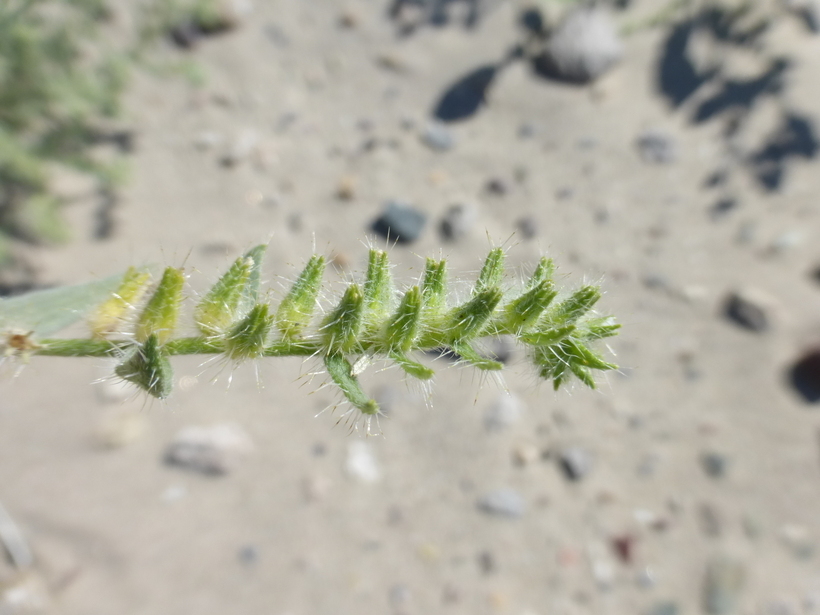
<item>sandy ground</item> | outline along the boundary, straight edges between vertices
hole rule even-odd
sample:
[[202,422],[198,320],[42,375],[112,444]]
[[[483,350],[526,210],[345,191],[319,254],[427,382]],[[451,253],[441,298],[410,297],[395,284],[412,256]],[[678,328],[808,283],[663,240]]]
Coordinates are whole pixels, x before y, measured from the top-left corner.
[[[244,249],[269,241],[266,268],[274,299],[314,249],[339,260],[338,281],[364,265],[370,225],[388,199],[410,201],[429,216],[424,235],[414,244],[390,248],[398,280],[415,281],[424,256],[444,254],[468,282],[491,245],[507,245],[512,269],[526,272],[544,252],[555,258],[567,288],[599,280],[606,291],[600,310],[617,315],[625,329],[610,345],[622,369],[603,378],[600,389],[560,391],[536,383],[519,352],[501,382],[442,362],[430,397],[392,370],[365,376],[365,385],[389,402],[379,437],[365,438],[336,423],[334,392],[297,378],[313,368],[294,360],[267,361],[235,370],[177,359],[178,391],[166,402],[106,401],[112,387],[92,383],[111,370],[99,360],[35,359],[16,379],[0,382],[0,500],[25,533],[36,555],[35,573],[49,585],[50,612],[80,615],[227,613],[308,615],[456,613],[530,615],[651,612],[670,615],[702,612],[705,568],[722,556],[742,570],[737,613],[813,613],[820,609],[820,413],[791,390],[785,373],[800,352],[820,338],[816,281],[819,171],[816,161],[795,161],[779,193],[766,194],[748,173],[737,171],[725,189],[740,205],[718,220],[708,213],[718,194],[704,187],[704,178],[727,161],[722,120],[691,125],[691,105],[673,111],[657,91],[654,72],[665,32],[648,30],[627,38],[625,61],[594,87],[574,87],[538,78],[523,61],[506,67],[489,89],[487,104],[470,119],[450,125],[456,144],[447,152],[432,151],[420,139],[437,98],[458,78],[484,64],[497,62],[520,37],[513,3],[495,5],[476,29],[423,27],[410,37],[398,37],[381,1],[264,0],[237,32],[204,41],[191,56],[207,72],[206,86],[196,89],[178,79],[139,75],[127,102],[137,144],[110,240],[92,241],[95,200],[82,198],[68,213],[79,241],[38,255],[46,283],[74,283],[110,274],[136,263],[186,265],[192,294],[203,289]],[[759,103],[749,140],[767,134],[783,101],[818,120],[820,39],[785,20],[769,35],[768,44],[795,58],[786,94]],[[204,476],[162,463],[166,447],[181,427],[227,422],[246,430],[255,448],[225,476]],[[749,285],[774,297],[771,330],[758,334],[738,328],[721,314],[727,293]],[[442,241],[437,221],[451,203],[475,203],[479,222],[458,242]],[[635,141],[648,128],[673,136],[680,152],[674,164],[647,164],[638,154]],[[513,489],[525,503],[521,516],[507,519],[480,511],[476,501],[499,487]],[[555,459],[567,446],[580,446],[592,459],[591,472],[578,482],[568,481]],[[487,430],[484,418],[509,392],[527,408],[505,429]],[[380,476],[372,482],[351,476],[345,465],[362,445],[373,455]],[[254,137],[254,152],[229,169],[219,163],[234,143]],[[706,452],[726,456],[725,476],[707,476],[700,459]],[[99,430],[110,423],[129,443],[111,449],[101,445]],[[523,215],[535,219],[538,235],[528,240],[515,230]],[[355,180],[355,198],[341,202],[335,194],[343,177]],[[631,561],[620,558],[612,542],[627,536]],[[509,185],[503,197],[484,190],[493,177]],[[340,28],[343,14],[356,23]]]

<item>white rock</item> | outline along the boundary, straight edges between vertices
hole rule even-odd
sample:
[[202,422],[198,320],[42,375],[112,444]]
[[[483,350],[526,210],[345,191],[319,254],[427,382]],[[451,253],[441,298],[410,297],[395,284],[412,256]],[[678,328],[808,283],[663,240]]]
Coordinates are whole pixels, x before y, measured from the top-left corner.
[[375,456],[369,443],[361,440],[351,441],[348,447],[345,463],[345,471],[351,478],[364,483],[374,483],[381,480],[382,474]]
[[487,409],[484,416],[484,424],[486,429],[490,431],[499,431],[512,425],[518,421],[526,409],[526,405],[521,398],[514,394],[510,393],[502,393]]
[[182,429],[176,436],[167,450],[165,459],[167,463],[205,474],[220,475],[230,472],[239,460],[253,450],[252,440],[241,427],[227,422],[208,427],[192,426]]
[[616,27],[609,15],[604,9],[584,7],[570,12],[558,26],[549,41],[546,52],[548,64],[561,78],[575,82],[584,83],[595,80],[615,65],[623,56],[623,47],[617,33]]

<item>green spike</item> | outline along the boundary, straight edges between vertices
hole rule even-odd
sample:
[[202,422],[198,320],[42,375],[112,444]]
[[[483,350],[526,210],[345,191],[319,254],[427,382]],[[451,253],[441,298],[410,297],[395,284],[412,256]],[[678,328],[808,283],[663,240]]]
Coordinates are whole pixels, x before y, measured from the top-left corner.
[[236,324],[225,338],[225,345],[228,356],[235,360],[241,360],[249,358],[257,358],[263,356],[266,344],[274,325],[274,317],[269,314],[269,306],[265,304],[258,304],[251,309],[246,317]]
[[492,360],[482,356],[468,344],[455,342],[452,346],[453,350],[463,359],[467,361],[475,367],[479,369],[490,371],[495,371],[503,369],[503,364],[497,361]]
[[149,272],[130,267],[125,274],[119,287],[113,292],[109,298],[96,308],[89,320],[89,325],[93,338],[103,338],[108,334],[116,330],[124,318],[135,305],[139,303],[146,291],[151,277]]
[[153,333],[148,336],[143,344],[134,346],[119,365],[115,369],[115,373],[120,377],[134,384],[154,397],[162,400],[169,396],[173,388],[173,371],[166,350],[162,347],[159,334]]
[[393,296],[393,289],[387,252],[380,250],[371,249],[369,253],[369,262],[364,285],[364,305],[368,322],[376,325],[384,321],[388,314]]
[[594,286],[584,286],[549,312],[547,316],[549,322],[557,324],[569,323],[573,323],[590,310],[601,297],[601,293],[599,288]]
[[252,264],[249,277],[243,290],[242,297],[239,307],[239,313],[243,314],[249,312],[252,307],[257,304],[261,277],[261,267],[267,247],[267,244],[259,244],[245,253],[244,258],[251,260]]
[[177,325],[182,297],[184,277],[181,269],[167,267],[164,272],[161,280],[139,317],[135,332],[135,337],[138,342],[145,342],[152,335],[156,334],[159,343],[163,343],[171,337]]
[[203,334],[210,336],[222,334],[240,316],[239,309],[245,293],[254,263],[252,257],[239,257],[225,274],[219,279],[195,308],[194,319],[198,327]]
[[334,382],[341,390],[349,402],[363,413],[370,415],[377,414],[379,410],[378,403],[374,400],[369,398],[361,388],[359,381],[353,373],[351,365],[342,353],[332,353],[324,356],[324,361],[331,378]]
[[570,362],[569,367],[573,374],[581,380],[586,385],[592,389],[597,389],[596,384],[589,368],[586,367],[575,362]]
[[522,342],[535,346],[550,346],[561,342],[574,333],[576,329],[576,325],[567,325],[567,326],[532,332],[518,336]]
[[576,360],[571,363],[577,363],[586,367],[599,370],[610,370],[617,369],[617,365],[605,361],[598,355],[583,344],[575,340],[571,339],[565,342],[564,346],[571,357]]
[[552,258],[542,257],[527,284],[527,289],[530,290],[546,282],[552,282],[555,268]]
[[583,340],[597,340],[615,336],[622,325],[612,322],[611,316],[606,318],[594,319],[584,321],[583,326],[585,330],[580,336]]
[[473,295],[477,295],[481,292],[499,287],[503,279],[505,254],[502,248],[494,248],[490,252],[479,274],[477,281],[473,290]]
[[435,371],[419,363],[411,360],[404,354],[400,352],[390,352],[389,357],[399,365],[399,367],[409,375],[422,380],[427,380],[433,377]]
[[418,286],[414,286],[406,292],[397,310],[387,325],[384,338],[386,347],[390,349],[397,349],[401,351],[406,351],[410,349],[418,334],[422,309],[422,295]]
[[535,324],[540,316],[547,308],[557,293],[554,289],[551,282],[545,280],[510,302],[504,308],[504,319],[503,323],[506,329],[516,333],[524,330]]
[[355,350],[361,343],[361,334],[363,322],[364,298],[360,285],[352,284],[347,288],[338,305],[326,318],[322,326],[323,335],[327,348],[345,353]]
[[279,305],[276,315],[276,325],[285,338],[292,339],[301,336],[305,328],[309,325],[316,306],[316,300],[319,292],[326,263],[324,257],[315,254],[309,261],[286,296]]
[[460,306],[454,308],[449,317],[445,330],[450,340],[455,341],[466,341],[479,334],[492,315],[495,308],[502,298],[502,290],[494,288],[478,292],[472,299]]
[[424,307],[424,311],[433,317],[438,315],[446,306],[446,285],[447,281],[445,260],[437,261],[427,257],[424,275],[422,282],[422,295]]

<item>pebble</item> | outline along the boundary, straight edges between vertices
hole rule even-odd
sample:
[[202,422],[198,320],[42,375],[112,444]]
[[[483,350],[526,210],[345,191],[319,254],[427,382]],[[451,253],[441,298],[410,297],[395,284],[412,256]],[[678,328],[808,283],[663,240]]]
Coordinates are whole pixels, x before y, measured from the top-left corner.
[[678,604],[672,601],[661,601],[654,604],[646,611],[646,615],[678,615],[679,611]]
[[513,393],[503,393],[498,396],[494,402],[489,405],[484,415],[484,427],[489,431],[500,431],[505,429],[518,422],[526,409],[526,405],[521,398]]
[[813,556],[815,551],[815,545],[808,530],[802,526],[790,524],[786,524],[779,529],[779,536],[784,545],[796,557],[800,559],[807,559]]
[[426,223],[426,215],[411,205],[397,201],[389,201],[378,219],[372,224],[372,230],[385,238],[401,243],[412,243],[420,237]]
[[725,316],[738,325],[750,331],[758,333],[767,331],[770,327],[770,310],[774,301],[766,294],[756,289],[743,289],[729,294],[725,304]]
[[223,475],[234,469],[238,461],[254,449],[252,441],[246,432],[239,426],[229,423],[220,423],[208,427],[194,426],[186,427],[179,431],[167,449],[165,456],[166,463],[208,475]]
[[488,575],[493,573],[497,570],[497,565],[495,557],[491,551],[481,551],[478,556],[478,564],[481,572]]
[[539,449],[535,444],[529,443],[520,443],[513,448],[512,455],[513,462],[518,466],[527,466],[537,461],[541,455]]
[[588,475],[592,468],[592,460],[591,456],[587,450],[578,446],[565,448],[559,455],[559,462],[566,478],[575,482],[580,481]]
[[147,421],[145,414],[134,411],[124,411],[118,410],[103,417],[95,431],[96,440],[103,446],[111,449],[120,448],[140,439],[146,431]]
[[202,151],[206,151],[214,148],[222,142],[222,137],[217,133],[213,131],[203,131],[194,136],[193,144],[196,149]]
[[582,7],[569,12],[565,19],[559,24],[549,40],[544,59],[547,71],[564,80],[579,83],[587,83],[595,80],[608,71],[620,60],[623,54],[623,46],[619,38],[616,26],[606,11],[600,8],[590,7]]
[[501,178],[492,178],[486,182],[485,188],[486,192],[495,196],[505,196],[510,190],[507,182]]
[[712,478],[721,478],[725,476],[728,464],[728,458],[724,455],[712,452],[710,453],[706,453],[701,456],[701,463],[705,473]]
[[362,483],[375,483],[381,480],[382,474],[371,445],[367,442],[362,440],[356,440],[349,443],[345,463],[345,471],[350,478]]
[[245,160],[257,149],[260,140],[257,132],[252,130],[244,130],[238,134],[227,151],[223,156],[221,160],[222,165],[228,167],[236,166]]
[[351,176],[344,176],[338,182],[335,194],[337,199],[344,201],[349,201],[354,199],[356,195],[356,179]]
[[735,611],[742,590],[745,584],[746,568],[742,562],[723,556],[710,560],[707,564],[704,577],[703,604],[704,610],[711,615],[727,615]]
[[452,133],[443,123],[433,122],[426,127],[421,136],[422,142],[433,150],[442,152],[452,149],[455,144],[455,139]]
[[517,491],[510,488],[500,488],[486,493],[477,502],[477,506],[479,510],[487,514],[501,517],[512,518],[520,518],[525,513],[526,505],[523,496]]
[[469,204],[454,204],[449,207],[442,218],[440,225],[440,229],[442,237],[447,240],[457,240],[462,238],[467,235],[474,226],[477,220],[478,216],[477,208],[473,205]]
[[537,222],[533,216],[525,216],[517,220],[516,227],[520,235],[523,239],[528,240],[535,238],[537,234],[538,228]]
[[806,402],[813,403],[820,402],[820,348],[816,348],[806,352],[795,362],[790,371],[790,379],[793,386]]
[[669,135],[656,131],[646,131],[637,139],[637,147],[641,157],[644,162],[656,164],[668,164],[676,162],[678,155],[678,148],[676,140]]
[[616,536],[611,539],[612,548],[620,561],[625,564],[631,564],[634,558],[634,550],[636,540],[634,536],[625,533],[624,535]]
[[697,510],[698,519],[701,529],[705,535],[713,538],[717,538],[722,534],[724,522],[723,516],[720,512],[714,505],[707,503],[702,503]]
[[258,560],[259,554],[257,547],[250,545],[245,545],[239,549],[237,555],[240,563],[247,566],[255,564]]
[[394,584],[389,591],[389,598],[390,604],[394,607],[398,607],[407,604],[411,597],[411,592],[410,588],[402,584]]

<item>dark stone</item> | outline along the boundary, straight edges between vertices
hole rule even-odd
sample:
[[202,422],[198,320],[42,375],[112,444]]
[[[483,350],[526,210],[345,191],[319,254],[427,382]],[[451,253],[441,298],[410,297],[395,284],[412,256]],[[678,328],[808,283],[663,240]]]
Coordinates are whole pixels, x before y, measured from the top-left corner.
[[814,349],[804,354],[793,366],[790,371],[790,376],[791,384],[803,398],[806,402],[813,403],[820,402],[820,349]]
[[725,315],[739,326],[754,332],[763,332],[769,329],[769,319],[766,311],[764,307],[747,296],[739,293],[734,293],[727,299],[725,310]]
[[719,219],[737,208],[738,202],[735,198],[729,197],[718,200],[710,209],[710,214],[712,219],[715,220]]
[[509,187],[507,183],[503,179],[499,178],[492,178],[488,180],[485,186],[485,190],[490,194],[497,196],[502,196],[506,195],[509,191]]
[[372,230],[376,233],[389,240],[393,240],[399,243],[411,243],[417,240],[420,236],[426,223],[426,215],[410,205],[394,201],[389,201],[382,214],[372,225]]
[[517,220],[516,227],[522,238],[527,240],[535,238],[537,234],[537,223],[533,216],[525,216]]
[[563,471],[566,478],[574,482],[580,481],[590,472],[592,465],[592,460],[590,454],[583,448],[575,446],[565,449],[560,453],[559,460],[560,466]]
[[475,69],[448,87],[438,102],[433,112],[434,117],[444,122],[449,122],[466,119],[475,114],[485,103],[487,90],[495,78],[499,67],[489,65]]
[[727,456],[717,453],[706,453],[701,456],[701,463],[707,475],[713,478],[722,478],[726,473],[728,462]]
[[673,137],[658,132],[650,131],[640,136],[637,141],[637,146],[640,153],[641,157],[645,162],[659,164],[668,164],[676,161],[678,154],[677,143]]

